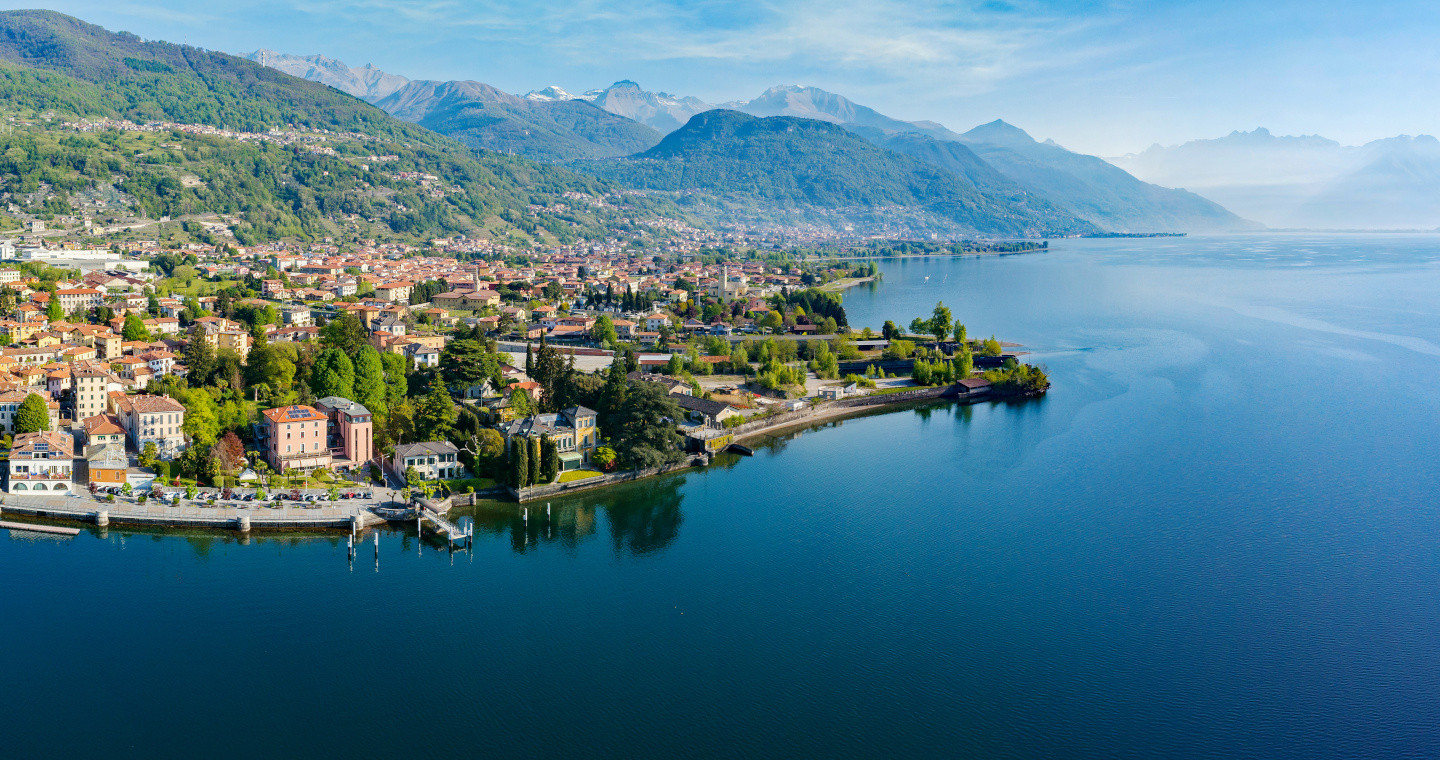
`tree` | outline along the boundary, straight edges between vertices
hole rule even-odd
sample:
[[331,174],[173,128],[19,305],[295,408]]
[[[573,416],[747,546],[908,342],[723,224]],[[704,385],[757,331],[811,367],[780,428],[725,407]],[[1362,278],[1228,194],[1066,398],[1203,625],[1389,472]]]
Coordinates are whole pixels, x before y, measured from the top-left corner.
[[442,384],[437,382],[432,384],[429,392],[423,399],[415,415],[415,432],[420,440],[433,441],[446,440],[449,436],[457,417],[454,403]]
[[625,404],[628,388],[625,368],[622,362],[614,361],[609,368],[597,402],[598,424],[601,433],[609,437],[613,435],[616,416]]
[[608,471],[614,467],[617,460],[617,454],[614,449],[607,446],[599,446],[594,451],[591,458],[593,463],[600,467],[603,470]]
[[240,469],[245,463],[244,454],[244,446],[234,431],[227,431],[216,443],[212,451],[220,470],[225,473],[233,473]]
[[149,468],[155,465],[158,458],[158,450],[156,444],[152,441],[147,441],[136,459],[141,467]]
[[13,427],[15,434],[28,433],[50,430],[50,420],[48,406],[44,399],[36,393],[30,393],[18,407],[14,418]]
[[609,316],[605,315],[600,315],[592,327],[590,333],[593,340],[602,346],[608,347],[613,345],[619,339],[613,322]]
[[544,483],[552,483],[559,473],[559,457],[558,446],[550,436],[545,435],[540,438],[540,481]]
[[207,384],[214,372],[216,361],[214,349],[209,340],[205,336],[202,328],[197,327],[191,333],[182,357],[184,363],[187,369],[190,386],[196,387]]
[[386,386],[382,362],[379,353],[372,347],[367,345],[360,350],[354,361],[354,400],[374,413],[383,414],[386,409]]
[[529,479],[529,485],[534,485],[540,483],[541,469],[541,447],[539,438],[528,438],[527,450],[529,459],[528,465]]
[[353,400],[355,396],[355,369],[350,357],[338,348],[327,348],[318,355],[311,371],[310,389],[318,397],[337,396]]
[[186,410],[182,430],[190,435],[197,443],[207,446],[215,442],[221,431],[220,413],[213,397],[203,388],[192,388],[177,395]]
[[414,420],[415,410],[409,399],[402,399],[399,403],[391,406],[381,419],[384,423],[375,425],[378,435],[377,446],[383,450],[389,450],[398,444],[416,441]]
[[348,312],[327,323],[320,331],[322,344],[327,348],[339,350],[348,356],[356,356],[364,346],[368,345],[367,332],[363,323],[358,315],[352,312]]
[[894,322],[887,319],[882,327],[882,337],[887,340],[892,340],[897,338],[900,336],[901,332]]
[[283,393],[292,386],[296,373],[296,366],[282,352],[276,344],[258,342],[247,355],[245,374],[248,383],[252,386],[264,385]]
[[525,438],[516,436],[511,439],[510,446],[510,484],[516,488],[526,487],[529,483],[529,458],[528,445]]
[[511,408],[517,416],[522,418],[532,416],[537,412],[535,403],[530,397],[527,391],[523,389],[518,389],[511,392],[510,399]]
[[767,312],[760,322],[761,327],[777,330],[783,325],[783,317],[777,310],[772,310]]
[[142,341],[147,342],[151,340],[151,336],[149,330],[144,325],[142,321],[138,315],[132,313],[126,316],[122,328],[122,338],[126,341]]
[[965,325],[960,320],[955,320],[953,327],[953,337],[956,342],[962,344],[966,343],[967,337],[967,330]]
[[983,355],[989,357],[996,357],[1002,355],[1003,348],[1000,342],[993,336],[983,342],[982,351]]
[[442,349],[439,364],[439,373],[445,384],[454,391],[462,393],[469,388],[490,381],[495,384],[500,375],[498,354],[486,350],[486,346],[478,340],[467,338],[452,340]]
[[50,322],[57,322],[62,320],[64,316],[58,298],[52,293],[47,308],[47,320]]
[[935,336],[937,342],[945,339],[951,332],[953,327],[951,310],[941,302],[937,302],[926,332]]
[[968,346],[962,342],[953,360],[953,364],[956,377],[960,379],[968,378],[973,373],[974,367],[974,357],[972,352]]
[[487,428],[480,431],[472,440],[473,453],[476,457],[486,459],[496,459],[504,453],[504,440],[502,435],[494,429]]
[[732,372],[748,375],[750,370],[749,361],[747,351],[743,343],[736,342],[731,349],[729,364]]
[[566,364],[555,347],[548,344],[542,339],[541,345],[534,358],[534,369],[530,377],[541,385],[541,390],[539,402],[545,411],[558,411],[558,404],[564,400],[568,392],[566,388],[569,378]]
[[636,468],[648,468],[679,461],[683,456],[680,447],[681,440],[674,421],[684,418],[681,409],[669,396],[665,388],[658,383],[637,382],[629,384],[626,403],[615,416],[614,449],[629,466]]

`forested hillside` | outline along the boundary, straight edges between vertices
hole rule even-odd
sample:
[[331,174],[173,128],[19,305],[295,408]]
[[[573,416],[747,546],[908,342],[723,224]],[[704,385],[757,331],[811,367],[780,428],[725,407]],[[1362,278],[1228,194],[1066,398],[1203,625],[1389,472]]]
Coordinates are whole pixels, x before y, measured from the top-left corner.
[[[229,214],[238,240],[254,242],[292,236],[317,236],[345,229],[382,236],[422,237],[457,233],[565,240],[604,233],[607,213],[586,205],[559,213],[531,210],[530,205],[553,207],[561,192],[604,193],[604,182],[513,156],[474,151],[422,127],[401,121],[350,95],[231,56],[116,33],[49,11],[0,11],[0,108],[16,127],[0,135],[0,190],[27,213],[67,213],[80,193],[109,198],[115,216]],[[155,132],[104,127],[84,133],[74,123],[88,118],[164,123]],[[243,139],[184,130],[180,124],[264,134]],[[646,217],[645,208],[608,211]]]
[[838,126],[815,120],[791,117],[758,118],[732,111],[717,110],[700,113],[654,148],[627,159],[578,163],[574,166],[631,187],[680,192],[700,191],[737,194],[781,208],[801,206],[921,209],[978,234],[998,236],[1051,236],[1095,231],[1095,227],[1064,212],[1038,197],[1007,193],[1004,198],[991,195],[957,175],[911,157],[879,148]]

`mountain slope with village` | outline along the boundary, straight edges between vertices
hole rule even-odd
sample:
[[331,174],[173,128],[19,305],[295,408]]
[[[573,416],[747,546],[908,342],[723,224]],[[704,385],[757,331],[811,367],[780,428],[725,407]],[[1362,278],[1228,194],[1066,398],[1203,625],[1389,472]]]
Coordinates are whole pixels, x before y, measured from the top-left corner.
[[476,151],[335,90],[230,56],[111,32],[60,14],[43,11],[0,11],[0,105],[12,128],[1,136],[0,166],[9,214],[0,217],[0,227],[44,223],[50,232],[82,217],[113,231],[146,227],[141,237],[156,235],[155,223],[163,219],[187,220],[171,239],[210,239],[209,229],[244,244],[299,236],[309,239],[423,239],[458,235],[514,244],[608,238],[617,227],[653,223],[658,234],[675,207],[641,198],[612,195],[613,187],[558,167],[490,151]]

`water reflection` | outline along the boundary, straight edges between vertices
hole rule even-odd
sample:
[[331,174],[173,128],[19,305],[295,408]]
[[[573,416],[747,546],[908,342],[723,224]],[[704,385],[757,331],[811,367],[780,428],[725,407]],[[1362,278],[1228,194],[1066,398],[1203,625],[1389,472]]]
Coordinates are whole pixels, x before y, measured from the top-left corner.
[[[615,553],[622,555],[646,555],[662,550],[677,538],[683,518],[680,505],[684,497],[681,490],[686,481],[686,475],[672,475],[610,488],[600,493],[581,494],[548,502],[533,502],[523,505],[501,502],[482,502],[473,508],[457,510],[456,514],[466,514],[474,518],[477,540],[484,535],[508,538],[513,551],[522,554],[552,545],[573,553],[587,538],[598,533],[600,522],[606,523]],[[729,454],[716,463],[722,467],[733,467],[740,458]]]
[[662,550],[676,539],[683,519],[680,504],[684,497],[679,488],[687,481],[685,476],[658,478],[638,485],[624,498],[606,508],[614,552],[618,555],[644,556]]

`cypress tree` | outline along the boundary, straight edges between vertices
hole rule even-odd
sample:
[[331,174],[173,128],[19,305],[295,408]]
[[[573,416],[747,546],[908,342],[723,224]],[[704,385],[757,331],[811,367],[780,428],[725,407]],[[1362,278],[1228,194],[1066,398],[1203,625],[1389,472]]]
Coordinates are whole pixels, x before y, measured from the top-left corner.
[[529,461],[528,446],[524,438],[516,437],[511,440],[510,455],[510,468],[511,484],[517,488],[522,488],[529,484],[529,470],[528,465]]
[[542,483],[553,483],[559,472],[558,446],[550,436],[546,435],[541,438],[541,460],[540,477]]
[[529,484],[534,485],[540,482],[541,470],[541,447],[539,438],[528,438],[528,461]]

